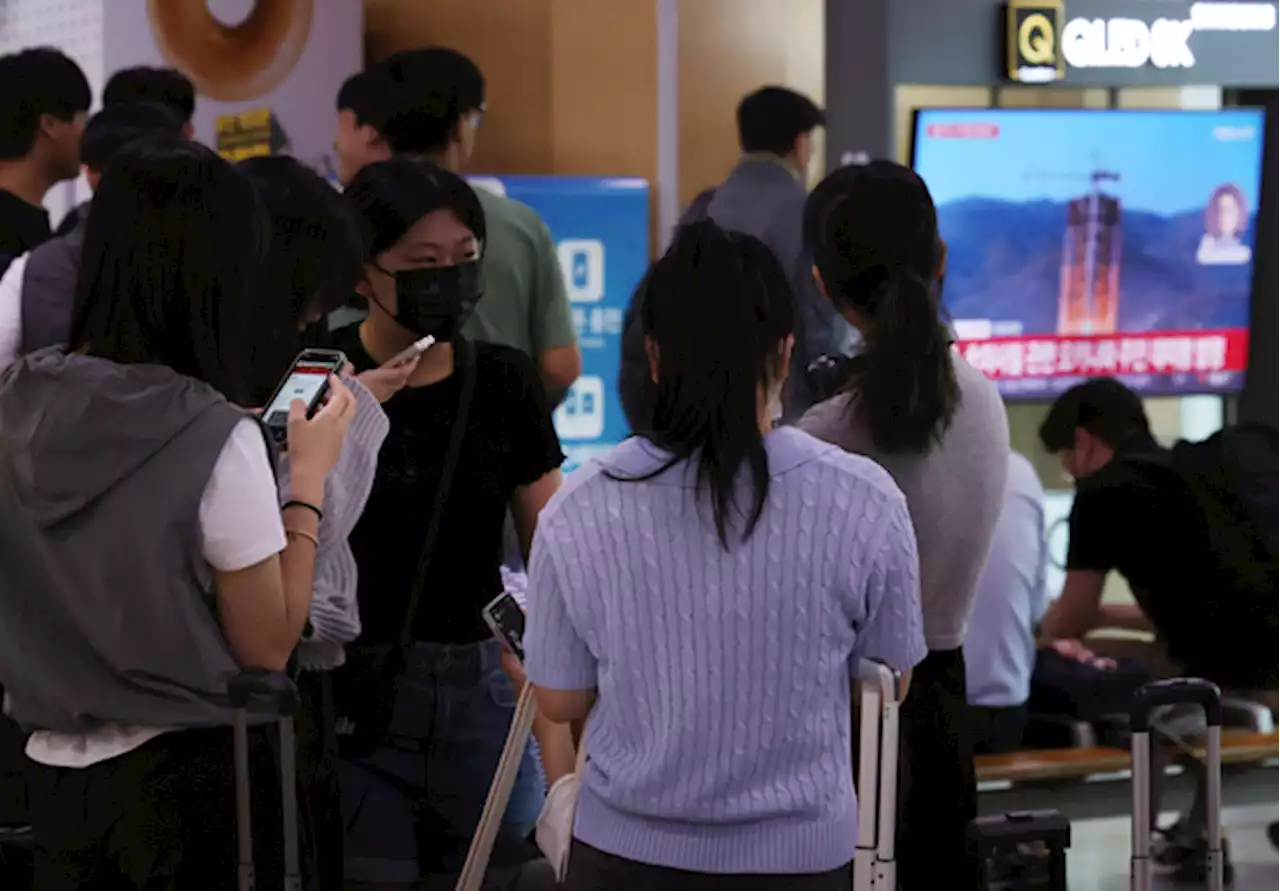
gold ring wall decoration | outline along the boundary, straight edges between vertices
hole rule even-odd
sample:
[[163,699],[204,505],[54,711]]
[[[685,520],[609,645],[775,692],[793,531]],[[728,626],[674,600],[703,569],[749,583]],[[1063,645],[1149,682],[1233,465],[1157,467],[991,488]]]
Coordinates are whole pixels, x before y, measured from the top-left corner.
[[298,63],[310,34],[314,11],[314,0],[254,0],[251,12],[244,21],[235,25],[224,24],[213,15],[206,0],[148,0],[147,11],[155,41],[167,63],[190,77],[200,95],[219,101],[248,101],[264,95],[279,85]]

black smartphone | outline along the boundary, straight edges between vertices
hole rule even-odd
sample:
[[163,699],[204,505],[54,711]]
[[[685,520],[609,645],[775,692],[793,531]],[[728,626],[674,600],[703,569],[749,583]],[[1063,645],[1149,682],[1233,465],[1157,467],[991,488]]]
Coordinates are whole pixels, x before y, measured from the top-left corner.
[[495,635],[504,642],[520,660],[524,662],[523,637],[525,626],[525,618],[524,609],[514,596],[505,592],[483,608],[483,619]]
[[340,373],[347,363],[344,353],[334,350],[312,349],[303,351],[296,359],[288,372],[268,402],[262,414],[263,421],[279,443],[286,442],[290,406],[294,400],[301,400],[307,405],[307,416],[311,417],[324,402],[329,392],[329,376]]

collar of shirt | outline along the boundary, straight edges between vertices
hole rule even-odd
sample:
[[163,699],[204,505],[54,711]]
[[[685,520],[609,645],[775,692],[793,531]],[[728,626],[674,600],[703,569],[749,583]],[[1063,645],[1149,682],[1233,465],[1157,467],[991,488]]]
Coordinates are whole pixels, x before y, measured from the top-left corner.
[[803,174],[795,168],[792,164],[782,157],[768,152],[749,152],[743,154],[740,160],[744,163],[772,163],[782,167],[798,182],[803,184],[804,180]]

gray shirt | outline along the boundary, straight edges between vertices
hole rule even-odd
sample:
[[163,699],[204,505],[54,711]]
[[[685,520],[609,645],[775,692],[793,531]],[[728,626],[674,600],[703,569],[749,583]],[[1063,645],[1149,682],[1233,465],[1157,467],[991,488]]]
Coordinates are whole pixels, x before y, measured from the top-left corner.
[[940,445],[925,453],[882,454],[874,445],[866,423],[851,405],[857,394],[841,394],[812,408],[799,423],[800,428],[845,450],[872,458],[888,470],[905,495],[918,540],[922,605],[925,637],[930,650],[950,650],[962,646],[978,578],[985,564],[1002,505],[1009,451],[1008,419],[995,386],[953,351],[953,362],[961,394],[961,403]]
[[789,417],[798,417],[813,403],[814,395],[809,387],[806,370],[820,356],[845,354],[853,338],[852,328],[818,290],[812,274],[813,261],[803,244],[803,216],[807,193],[801,177],[776,156],[746,155],[716,190],[702,193],[690,208],[682,222],[708,217],[723,228],[751,235],[763,241],[775,254],[792,284],[797,310],[797,345],[793,355],[787,404]]

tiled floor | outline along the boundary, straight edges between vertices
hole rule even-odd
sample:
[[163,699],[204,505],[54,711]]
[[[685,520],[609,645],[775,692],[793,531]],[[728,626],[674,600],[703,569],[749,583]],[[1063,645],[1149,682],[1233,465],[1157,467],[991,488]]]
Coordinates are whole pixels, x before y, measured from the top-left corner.
[[[1070,891],[1129,891],[1130,823],[1126,818],[1076,820],[1072,826],[1072,845],[1069,856]],[[1236,870],[1236,877],[1230,891],[1275,891],[1280,885],[1280,868],[1276,852],[1270,845],[1265,833],[1268,824],[1277,819],[1278,808],[1275,804],[1227,808],[1224,814],[1224,823],[1228,830],[1231,858]],[[1186,888],[1158,878],[1155,887],[1163,891]]]

